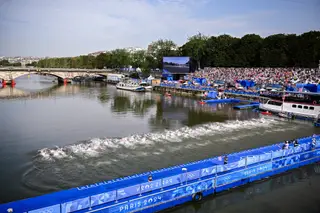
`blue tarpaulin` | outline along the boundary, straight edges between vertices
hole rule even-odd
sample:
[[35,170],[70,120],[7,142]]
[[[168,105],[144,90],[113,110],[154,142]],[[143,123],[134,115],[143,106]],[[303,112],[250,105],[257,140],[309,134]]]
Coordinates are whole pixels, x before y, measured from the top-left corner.
[[318,87],[317,86],[316,84],[307,84],[303,87],[306,89],[311,92],[317,92]]
[[282,86],[279,84],[269,84],[265,87],[277,88],[281,88]]
[[217,80],[215,81],[214,82],[214,83],[220,85],[224,85],[225,82],[221,80]]
[[255,82],[251,80],[237,80],[237,83],[240,83],[242,87],[253,87],[255,84]]
[[213,99],[217,98],[217,92],[215,91],[210,91],[207,96],[208,98],[212,98]]
[[172,74],[168,71],[164,69],[163,68],[162,77],[167,78],[168,77],[172,77]]
[[197,83],[201,84],[199,85],[204,85],[206,83],[206,79],[204,78],[194,78],[193,80]]
[[300,83],[296,84],[297,89],[298,88],[302,88],[308,91],[313,92],[317,92],[319,91],[318,88],[320,87],[315,84],[307,84]]
[[293,87],[289,86],[286,88],[286,91],[295,91],[297,90]]

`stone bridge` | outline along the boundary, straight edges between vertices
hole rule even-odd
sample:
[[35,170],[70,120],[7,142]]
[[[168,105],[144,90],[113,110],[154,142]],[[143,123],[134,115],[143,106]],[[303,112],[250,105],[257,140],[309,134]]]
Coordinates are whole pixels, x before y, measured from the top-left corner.
[[53,69],[49,68],[43,68],[39,69],[35,68],[0,68],[0,80],[1,80],[3,84],[10,84],[14,85],[15,83],[15,79],[21,76],[26,75],[33,74],[44,75],[48,75],[52,76],[57,77],[59,82],[63,82],[65,83],[69,82],[71,78],[78,77],[86,77],[98,75],[102,76],[106,76],[109,74],[107,73],[112,73],[112,69],[67,69],[57,68]]
[[67,86],[65,85],[63,86],[58,84],[51,87],[44,89],[40,91],[32,92],[22,90],[14,87],[10,87],[4,86],[4,87],[0,89],[0,100],[3,99],[12,99],[24,97],[29,97],[27,98],[33,99],[44,98],[54,96],[58,94],[59,95],[73,95],[78,92],[80,91],[80,87],[77,85],[71,85]]

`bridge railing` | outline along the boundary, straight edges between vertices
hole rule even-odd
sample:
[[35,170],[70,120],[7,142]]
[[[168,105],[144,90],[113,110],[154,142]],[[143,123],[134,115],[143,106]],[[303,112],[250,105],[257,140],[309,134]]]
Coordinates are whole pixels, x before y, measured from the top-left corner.
[[[138,209],[149,206],[148,198],[152,200],[152,205],[158,198],[158,202],[166,196],[165,192],[168,191],[172,194],[170,200],[179,195],[171,193],[178,193],[173,190],[184,189],[184,194],[193,193],[211,188],[215,189],[239,180],[288,165],[303,160],[309,159],[315,153],[311,144],[311,137],[298,140],[300,144],[298,147],[291,147],[286,150],[281,149],[281,144],[278,144],[237,153],[229,154],[229,163],[223,164],[223,159],[214,158],[173,167],[148,173],[152,175],[157,173],[174,169],[180,169],[178,174],[173,175],[151,181],[124,187],[119,189],[107,190],[102,193],[90,195],[86,195],[85,191],[86,187],[82,189],[80,186],[79,190],[83,190],[84,197],[79,197],[75,199],[64,200],[60,203],[49,206],[40,203],[36,204],[41,208],[35,210],[34,209],[23,209],[24,213],[26,210],[30,213],[39,213],[49,208],[53,209],[51,213],[62,213],[78,211],[88,209],[97,208],[102,205],[110,204],[108,208],[111,206],[117,206],[118,209],[124,210],[132,207],[126,207],[127,203],[145,200],[148,202],[144,205],[136,203],[135,208]],[[213,165],[207,166],[199,169],[191,170],[200,164],[207,161]],[[320,137],[316,137],[316,149],[320,148]],[[186,192],[186,186],[191,187],[192,191]],[[117,179],[120,181],[130,177]],[[28,200],[32,203],[32,198]],[[319,150],[317,154],[320,156]],[[139,197],[143,195],[143,199]],[[6,207],[10,207],[9,203]]]

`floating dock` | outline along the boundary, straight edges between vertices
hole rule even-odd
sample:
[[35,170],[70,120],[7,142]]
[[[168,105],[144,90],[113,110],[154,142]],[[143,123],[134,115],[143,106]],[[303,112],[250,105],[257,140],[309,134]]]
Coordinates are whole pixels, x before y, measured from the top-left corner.
[[209,104],[216,103],[238,103],[242,101],[238,99],[212,99],[210,100],[204,100],[204,102]]
[[[302,138],[298,139],[299,147],[293,147],[290,145],[289,149],[283,150],[282,147],[283,143],[276,144],[255,149],[234,153],[228,155],[228,163],[224,164],[224,156],[217,157],[145,173],[79,187],[54,193],[0,205],[0,212],[27,213],[39,213],[48,212],[52,213],[87,212],[119,213],[140,212],[153,212],[172,207],[190,201],[199,201],[205,196],[219,192],[265,178],[296,168],[319,161],[320,159],[320,137],[315,137],[316,145],[312,146],[312,137]],[[150,174],[152,177],[152,181],[147,181]]]
[[249,103],[251,104],[243,105],[239,105],[232,107],[235,109],[241,110],[242,109],[246,109],[259,107],[260,104],[258,103]]

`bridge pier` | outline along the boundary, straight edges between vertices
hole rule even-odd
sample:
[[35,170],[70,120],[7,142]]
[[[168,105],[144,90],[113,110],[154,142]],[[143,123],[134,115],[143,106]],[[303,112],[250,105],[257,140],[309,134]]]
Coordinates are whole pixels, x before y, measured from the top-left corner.
[[7,85],[11,85],[13,88],[16,84],[15,80],[6,80],[2,79],[2,87],[6,87]]
[[7,83],[3,78],[1,82],[2,86],[2,87],[6,87]]
[[58,78],[58,82],[59,84],[63,84],[65,85],[72,82],[71,81],[71,80],[67,78]]
[[13,88],[16,84],[15,80],[13,78],[11,81],[11,85]]

